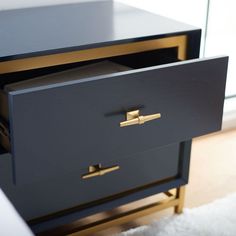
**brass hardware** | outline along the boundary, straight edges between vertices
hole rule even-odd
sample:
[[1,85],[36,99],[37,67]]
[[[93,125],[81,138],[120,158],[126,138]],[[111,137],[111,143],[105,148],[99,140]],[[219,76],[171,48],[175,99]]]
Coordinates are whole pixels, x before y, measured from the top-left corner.
[[127,112],[126,115],[126,121],[120,122],[120,127],[123,127],[133,125],[139,124],[140,125],[145,123],[146,122],[157,119],[161,118],[161,114],[159,113],[144,116],[140,116],[139,113],[141,111],[137,110],[134,110],[136,111]]
[[89,166],[89,173],[87,173],[83,175],[82,174],[82,179],[93,178],[91,177],[101,176],[114,171],[120,169],[120,167],[118,165],[110,167],[105,167],[107,168],[102,167],[101,164],[99,164],[97,165]]
[[179,36],[167,37],[165,38],[149,40],[131,43],[128,43],[97,48],[88,49],[70,52],[53,54],[49,55],[31,57],[0,62],[0,74],[8,73],[46,67],[85,61],[110,57],[135,53],[153,50],[158,49],[176,47],[178,48],[178,59],[183,60],[186,60],[187,35],[181,35]]

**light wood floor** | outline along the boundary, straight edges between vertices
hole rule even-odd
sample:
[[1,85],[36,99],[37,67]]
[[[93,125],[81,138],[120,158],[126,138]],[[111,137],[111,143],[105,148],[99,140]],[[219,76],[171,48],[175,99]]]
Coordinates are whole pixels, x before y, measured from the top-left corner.
[[[190,208],[199,206],[211,202],[216,199],[221,198],[231,193],[236,192],[236,130],[233,130],[225,132],[221,132],[195,139],[193,141],[190,170],[190,176],[189,183],[186,188],[186,194],[185,207]],[[160,219],[161,217],[173,214],[173,209],[167,209],[167,210],[150,215],[136,220],[127,224],[101,231],[94,234],[97,236],[108,236],[141,225],[150,223],[155,219]],[[148,198],[146,202],[150,201]]]

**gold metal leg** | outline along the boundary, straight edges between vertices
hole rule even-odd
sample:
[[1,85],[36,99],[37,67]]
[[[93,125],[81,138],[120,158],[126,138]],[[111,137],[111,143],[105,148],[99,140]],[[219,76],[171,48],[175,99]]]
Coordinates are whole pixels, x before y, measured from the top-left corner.
[[96,232],[118,225],[122,225],[123,224],[144,216],[163,210],[167,208],[174,207],[175,213],[179,214],[182,213],[184,204],[185,186],[181,186],[181,187],[174,189],[168,191],[163,193],[166,197],[164,199],[157,202],[146,204],[134,209],[122,212],[119,212],[115,214],[109,215],[109,217],[102,218],[90,221],[90,222],[85,224],[77,222],[73,222],[69,225],[63,226],[45,233],[40,234],[40,236],[57,235],[77,236],[96,235]]
[[178,187],[174,193],[172,190],[165,192],[166,198],[163,200],[143,206],[141,206],[138,208],[117,214],[104,219],[97,220],[94,222],[89,223],[85,225],[81,225],[79,226],[74,224],[69,234],[68,233],[65,235],[74,236],[79,236],[92,235],[97,232],[114,226],[123,224],[143,216],[145,216],[167,208],[174,207],[175,213],[181,214],[182,212],[184,204],[185,186]]
[[176,206],[175,206],[174,210],[175,208],[175,213],[179,214],[183,212],[184,203],[185,195],[185,186],[182,186],[176,189],[176,197],[179,201],[178,205]]

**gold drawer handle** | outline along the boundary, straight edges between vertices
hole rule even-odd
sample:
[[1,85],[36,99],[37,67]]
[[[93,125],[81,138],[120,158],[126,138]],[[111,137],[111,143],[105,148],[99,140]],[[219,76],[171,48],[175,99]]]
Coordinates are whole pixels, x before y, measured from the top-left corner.
[[120,127],[123,127],[133,125],[139,124],[140,125],[145,123],[146,122],[157,119],[161,118],[161,114],[159,113],[144,116],[140,116],[139,113],[141,111],[137,110],[134,110],[136,111],[127,112],[126,115],[126,121],[120,122]]
[[120,167],[118,165],[110,167],[103,168],[100,163],[99,165],[98,163],[98,165],[89,166],[89,173],[84,174],[82,175],[82,179],[86,179],[98,176],[102,176],[103,175],[114,171],[120,169]]

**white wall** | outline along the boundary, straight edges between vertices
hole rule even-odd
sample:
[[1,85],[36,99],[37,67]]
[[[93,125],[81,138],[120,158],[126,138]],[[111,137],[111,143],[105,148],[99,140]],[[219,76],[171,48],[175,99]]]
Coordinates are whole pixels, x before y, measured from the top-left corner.
[[218,0],[211,1],[209,16],[208,30],[207,35],[205,56],[225,55],[229,55],[229,61],[227,81],[226,90],[226,96],[231,96],[236,95],[236,43],[235,45],[236,39],[236,15],[235,11],[236,9],[234,0],[224,0],[226,1]]
[[205,27],[205,22],[207,6],[207,0],[177,0],[179,1],[171,0],[119,0],[119,2],[121,2],[134,6],[144,9],[148,11],[169,17],[183,22],[197,26],[203,28]]
[[171,0],[119,0],[119,2],[121,2],[140,8],[144,9],[151,12],[171,18],[188,24],[196,26],[202,29],[202,43],[201,52],[203,52],[204,41],[205,35],[205,30],[207,11],[207,0],[177,0],[179,1]]

